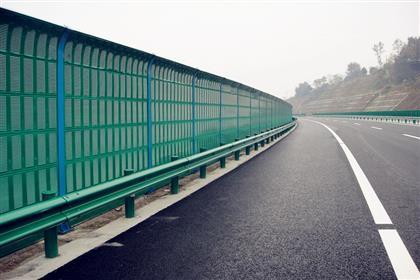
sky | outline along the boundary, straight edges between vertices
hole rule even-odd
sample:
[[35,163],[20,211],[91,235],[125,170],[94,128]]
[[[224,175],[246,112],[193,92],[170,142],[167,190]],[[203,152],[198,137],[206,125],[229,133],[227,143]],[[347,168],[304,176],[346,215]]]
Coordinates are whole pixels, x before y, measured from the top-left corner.
[[392,47],[392,42],[398,38],[404,41],[411,36],[420,36],[420,1],[325,1],[237,0],[223,1],[219,0],[173,1],[94,1],[67,0],[61,1],[26,1],[0,0],[0,6],[15,11],[126,45],[231,79],[285,99],[293,96],[295,87],[301,82],[306,81],[310,82],[325,75],[344,74],[348,63],[357,62],[367,68],[378,64],[372,48],[375,43],[382,41],[388,54]]

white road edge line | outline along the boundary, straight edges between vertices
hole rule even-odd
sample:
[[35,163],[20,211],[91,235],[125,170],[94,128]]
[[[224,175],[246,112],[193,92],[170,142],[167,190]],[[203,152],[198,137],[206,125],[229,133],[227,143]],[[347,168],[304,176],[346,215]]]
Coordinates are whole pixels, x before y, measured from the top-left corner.
[[308,120],[317,123],[323,126],[328,129],[338,142],[343,150],[349,162],[358,182],[367,203],[374,220],[376,224],[392,224],[392,222],[381,202],[375,192],[368,179],[353,155],[346,145],[338,135],[330,128],[326,125],[324,123],[312,120]]
[[378,229],[379,233],[389,258],[393,267],[395,273],[398,279],[420,279],[420,274],[414,262],[404,244],[398,233],[396,229]]
[[407,134],[401,134],[404,136],[409,137],[420,140],[420,137],[415,136]]
[[354,123],[354,125],[359,125],[360,127],[360,123]]
[[379,130],[382,130],[382,128],[378,127],[376,127],[372,126],[371,128]]

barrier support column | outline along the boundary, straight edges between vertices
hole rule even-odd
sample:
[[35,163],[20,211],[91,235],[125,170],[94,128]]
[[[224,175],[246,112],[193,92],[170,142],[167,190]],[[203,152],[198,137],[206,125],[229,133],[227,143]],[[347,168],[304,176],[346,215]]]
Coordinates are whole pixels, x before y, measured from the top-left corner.
[[[65,134],[65,110],[64,67],[64,53],[65,47],[70,31],[67,29],[65,29],[60,38],[58,43],[57,56],[57,116],[57,160],[58,194],[59,196],[63,196],[67,194],[66,175]],[[70,231],[70,226],[67,221],[59,225],[58,229],[60,233],[66,233]]]
[[[179,176],[175,176],[171,178],[171,194],[177,194],[179,191]],[[179,159],[179,157],[175,155],[171,157],[171,161],[175,161]]]
[[[245,153],[246,155],[250,155],[250,153],[252,145],[251,146],[247,146],[245,149]],[[249,138],[250,136],[251,135],[247,135],[246,138]]]
[[[226,168],[226,157],[224,156],[220,158],[220,167],[222,168]],[[223,146],[224,144],[225,143],[220,143],[220,146]]]
[[[44,231],[44,245],[45,257],[48,258],[54,258],[58,256],[58,239],[57,235],[58,227],[54,226]],[[42,193],[42,200],[44,201],[53,198],[57,194],[53,191],[46,191]]]
[[[131,218],[135,217],[135,194],[132,194],[125,198],[125,217],[127,218]],[[134,173],[134,170],[132,169],[125,169],[123,173],[124,176],[126,176],[130,175]]]
[[[206,178],[206,170],[207,166],[205,164],[201,166],[200,167],[200,178],[202,179]],[[207,150],[204,148],[200,148],[200,152],[204,152]]]
[[[239,161],[240,157],[240,152],[242,151],[238,150],[234,152],[234,157],[235,161]],[[237,139],[236,137],[235,141],[239,141],[238,137]]]
[[[259,145],[259,143],[257,142],[255,143],[254,144],[254,150],[257,151],[258,151]],[[255,133],[254,136],[255,134],[255,136],[259,134]]]

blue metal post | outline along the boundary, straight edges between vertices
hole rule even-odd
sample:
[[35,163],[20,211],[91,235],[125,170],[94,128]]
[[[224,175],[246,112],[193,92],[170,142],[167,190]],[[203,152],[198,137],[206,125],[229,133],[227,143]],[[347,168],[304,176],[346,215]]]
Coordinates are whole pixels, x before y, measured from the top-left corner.
[[[66,178],[65,138],[65,104],[64,81],[64,50],[69,34],[69,30],[65,29],[59,40],[57,56],[57,154],[58,188],[58,195],[63,196],[67,193]],[[67,232],[71,229],[67,222],[59,225],[59,231],[63,233]]]
[[237,134],[236,138],[240,139],[238,138],[240,138],[239,135],[239,88],[237,88],[237,119],[236,124],[237,122],[236,126],[237,124]]
[[155,58],[151,58],[148,64],[147,73],[147,132],[148,162],[148,166],[150,169],[153,165],[152,160],[152,122],[151,101],[151,69]]
[[193,154],[197,153],[196,152],[196,147],[197,143],[196,138],[196,129],[195,131],[196,123],[196,116],[195,118],[196,113],[195,94],[195,83],[196,77],[194,74],[192,81],[192,138],[193,150]]

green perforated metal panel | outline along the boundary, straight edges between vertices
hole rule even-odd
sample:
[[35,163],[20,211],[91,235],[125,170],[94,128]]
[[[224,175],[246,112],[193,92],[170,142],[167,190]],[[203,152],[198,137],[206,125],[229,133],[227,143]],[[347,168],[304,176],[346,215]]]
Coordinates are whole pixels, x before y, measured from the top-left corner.
[[[0,11],[0,213],[5,212],[38,202],[44,190],[53,190],[59,194],[70,193],[121,177],[126,168],[138,171],[170,161],[172,156],[185,157],[204,149],[209,149],[290,122],[292,118],[290,105],[284,101],[242,84],[131,48],[2,9]],[[63,170],[62,176],[58,176],[59,170]]]
[[25,206],[41,200],[41,192],[45,190],[56,190],[57,186],[56,173],[56,123],[55,119],[56,105],[56,89],[55,76],[57,41],[57,34],[52,30],[36,29],[11,21],[6,18],[0,17],[0,213]]

